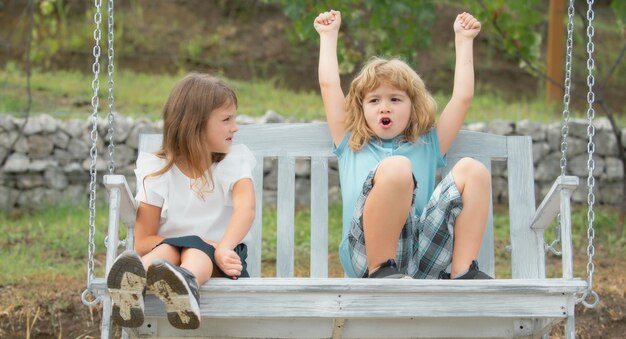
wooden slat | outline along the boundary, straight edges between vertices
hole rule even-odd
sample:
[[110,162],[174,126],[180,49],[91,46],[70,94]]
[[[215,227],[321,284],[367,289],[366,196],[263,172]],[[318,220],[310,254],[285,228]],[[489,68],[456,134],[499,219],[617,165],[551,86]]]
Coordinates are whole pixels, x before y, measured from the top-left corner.
[[540,240],[535,231],[529,227],[535,212],[535,195],[533,171],[532,142],[530,137],[507,137],[508,154],[508,178],[510,225],[510,231],[512,251],[512,278],[541,278],[546,275],[541,272],[546,262],[541,260],[544,254],[542,232]]
[[269,124],[247,125],[240,126],[240,131],[235,135],[234,142],[246,144],[252,152],[266,156],[323,156],[328,157],[333,156],[332,151],[332,141],[330,137],[329,131],[326,123],[309,123],[293,124],[286,123],[282,124]]
[[328,276],[328,158],[324,157],[313,157],[311,161],[311,249],[310,258],[310,276],[316,278],[323,278]]
[[123,175],[104,175],[103,180],[104,185],[109,191],[115,188],[119,189],[120,195],[120,208],[119,217],[126,226],[128,228],[132,229],[135,223],[137,204],[133,196],[127,183],[126,177]]
[[572,237],[571,214],[571,207],[570,202],[572,191],[566,190],[561,190],[560,195],[561,195],[560,214],[561,247],[562,267],[562,274],[563,278],[569,279],[573,278],[573,250]]
[[[204,319],[197,330],[186,330],[182,333],[189,337],[232,338],[294,338],[298,337],[311,338],[356,338],[360,339],[369,338],[446,338],[477,337],[476,333],[481,333],[482,338],[540,337],[558,319],[548,318],[549,322],[541,321],[547,318],[517,320],[498,318],[480,318],[476,317],[454,318],[418,318],[382,319],[360,318],[348,319],[343,322],[343,327],[339,333],[333,332],[335,319],[331,318],[291,318],[286,321],[272,318],[234,318],[224,319],[210,318]],[[166,319],[160,319],[148,318],[138,330],[136,335],[147,335],[158,338],[173,337],[181,337],[181,331],[172,327]],[[521,324],[525,324],[524,328],[520,329]]]
[[462,157],[483,158],[490,158],[493,160],[502,160],[507,158],[507,137],[503,136],[465,130],[461,130],[447,154],[450,157],[458,159]]
[[543,233],[546,228],[551,224],[557,214],[560,213],[561,241],[562,272],[564,278],[573,278],[573,272],[572,245],[571,222],[571,196],[573,192],[578,186],[579,182],[579,178],[574,176],[559,176],[538,208],[532,221],[531,228],[535,229],[539,232]]
[[[399,291],[393,294],[371,292],[360,294],[353,293],[340,295],[327,292],[312,294],[286,294],[278,298],[273,293],[265,294],[257,292],[252,299],[254,303],[250,303],[250,294],[246,293],[204,293],[200,305],[204,317],[289,317],[319,317],[368,318],[427,317],[469,317],[478,315],[485,317],[564,317],[567,297],[560,294],[539,295],[527,293],[511,294],[496,293],[486,294],[467,294],[435,293],[431,292],[410,294]],[[165,316],[165,309],[157,298],[151,295],[146,301],[146,313]],[[227,307],[218,307],[214,305],[230,305]]]
[[[296,156],[322,156],[329,157],[334,156],[332,152],[332,140],[326,123],[279,123],[277,124],[256,124],[240,126],[239,132],[235,134],[234,143],[244,143],[256,154],[261,154],[265,156],[279,156],[283,155]],[[448,152],[449,156],[455,157],[459,155],[475,157],[475,156],[488,157],[494,159],[505,159],[507,155],[506,142],[507,137],[485,133],[462,130]],[[139,149],[143,151],[154,151],[160,147],[162,138],[161,134],[140,134]]]
[[250,231],[252,239],[252,243],[248,252],[247,268],[251,277],[261,277],[262,231],[263,203],[263,181],[264,171],[263,166],[264,160],[262,156],[258,155],[256,157],[256,166],[253,170],[253,178],[255,190],[256,208],[255,218]]
[[369,319],[350,319],[346,321],[342,338],[460,338],[464,337],[499,338],[526,337],[535,333],[546,332],[539,326],[535,325],[538,321],[531,319],[524,319],[528,325],[521,328],[517,320],[501,318],[486,318],[470,317],[456,318],[441,317],[437,318],[385,319],[381,321],[373,321]]
[[579,186],[579,178],[575,176],[567,176],[563,177],[559,176],[555,181],[550,189],[537,209],[531,224],[532,229],[545,229],[550,226],[555,217],[560,210],[561,201],[560,190],[566,190],[572,192]]
[[[493,222],[493,207],[492,190],[490,190],[489,199],[489,209],[487,219],[487,224],[484,233],[478,259],[480,269],[483,270],[483,266],[485,273],[492,277],[496,277],[495,272],[495,249],[494,251],[495,242]],[[490,173],[492,171],[490,158],[481,157],[477,159],[487,168]]]
[[[417,280],[405,281],[372,281],[364,279],[267,278],[259,279],[242,279],[234,282],[226,279],[215,278],[202,287],[201,311],[203,316],[223,318],[232,317],[331,317],[354,318],[437,317],[565,317],[568,300],[574,298],[573,293],[584,290],[585,282],[581,280],[550,279],[537,280],[449,281]],[[146,302],[146,314],[164,316],[165,312],[162,304],[150,294]]]
[[[449,293],[471,294],[495,293],[562,294],[572,294],[586,290],[586,281],[579,278],[569,279],[554,278],[538,279],[504,279],[482,280],[438,280],[416,279],[371,279],[349,278],[257,278],[239,279],[234,281],[226,278],[213,278],[200,287],[201,293],[272,293],[279,295],[286,293],[298,293],[302,294],[328,292],[344,294],[351,293]],[[96,278],[93,283],[94,290],[98,293],[106,291],[106,282],[104,278]]]
[[277,277],[293,277],[294,271],[294,230],[295,186],[295,158],[283,156],[278,158],[277,216],[277,254],[276,271]]

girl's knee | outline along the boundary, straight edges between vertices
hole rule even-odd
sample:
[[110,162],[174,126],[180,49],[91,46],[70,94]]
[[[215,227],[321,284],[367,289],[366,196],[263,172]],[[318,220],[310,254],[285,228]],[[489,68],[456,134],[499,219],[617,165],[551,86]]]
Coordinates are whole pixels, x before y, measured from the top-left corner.
[[148,266],[155,260],[160,259],[164,259],[175,265],[179,265],[180,263],[181,252],[179,248],[175,246],[168,244],[164,243],[157,246],[148,253],[141,258]]
[[409,159],[403,156],[392,156],[382,160],[378,165],[374,179],[375,183],[384,182],[387,184],[396,184],[404,186],[407,185],[413,185],[413,176],[411,162]]

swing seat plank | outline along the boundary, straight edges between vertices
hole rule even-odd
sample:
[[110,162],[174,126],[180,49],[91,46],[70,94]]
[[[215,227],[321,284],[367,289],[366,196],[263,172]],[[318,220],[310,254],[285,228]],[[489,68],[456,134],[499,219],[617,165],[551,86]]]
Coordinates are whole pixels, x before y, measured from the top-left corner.
[[[442,172],[447,172],[460,158],[468,156],[480,161],[490,169],[493,161],[507,161],[509,192],[512,278],[476,281],[410,280],[377,280],[328,277],[328,159],[332,157],[332,143],[326,123],[304,124],[271,124],[242,126],[236,136],[235,143],[246,143],[258,160],[253,174],[257,199],[257,216],[251,231],[256,244],[249,248],[249,265],[252,278],[233,281],[222,278],[212,279],[201,287],[201,311],[203,319],[200,329],[188,331],[176,330],[168,323],[163,305],[151,294],[146,295],[145,324],[137,329],[127,329],[128,335],[144,337],[236,337],[316,338],[499,337],[521,337],[538,338],[549,332],[552,326],[564,319],[573,325],[575,294],[585,290],[586,282],[571,276],[571,236],[563,236],[563,278],[546,278],[543,231],[560,210],[562,229],[569,228],[569,207],[571,194],[579,182],[577,177],[559,178],[542,204],[536,210],[535,201],[531,138],[524,136],[501,136],[462,130],[448,153],[448,165]],[[299,158],[311,159],[311,251],[310,278],[294,278],[294,256],[295,162]],[[118,234],[120,219],[130,235],[133,229],[136,206],[125,177],[120,175],[106,175],[105,183],[111,197],[108,240],[107,271],[118,251],[119,241],[113,234]],[[262,225],[263,160],[267,158],[278,158],[277,225]],[[262,230],[277,226],[276,278],[260,278]],[[493,218],[491,211],[479,258],[480,268],[495,277]],[[110,329],[105,278],[97,278],[91,287],[104,296],[103,333]],[[140,151],[155,151],[161,144],[161,134],[140,136]],[[125,248],[132,248],[132,241],[126,241]]]

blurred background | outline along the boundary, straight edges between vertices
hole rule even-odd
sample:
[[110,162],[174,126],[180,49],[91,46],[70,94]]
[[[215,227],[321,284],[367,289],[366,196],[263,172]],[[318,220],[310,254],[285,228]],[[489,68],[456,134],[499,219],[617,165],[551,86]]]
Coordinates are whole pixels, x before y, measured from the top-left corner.
[[[559,171],[568,0],[325,0],[127,0],[114,3],[114,105],[109,109],[117,114],[118,169],[133,185],[138,133],[158,130],[161,110],[173,84],[190,71],[209,72],[227,79],[239,96],[239,121],[245,123],[324,121],[324,114],[318,86],[317,71],[319,38],[311,23],[318,14],[331,8],[342,12],[339,51],[342,84],[346,91],[355,73],[372,56],[400,57],[409,63],[422,77],[441,108],[451,95],[455,63],[453,22],[457,14],[467,10],[480,20],[483,27],[474,44],[476,91],[466,128],[494,133],[532,135],[534,145],[538,200],[543,197],[544,183],[551,184]],[[87,194],[90,117],[93,113],[94,36],[100,36],[99,102],[99,175],[106,171],[108,93],[107,0],[0,0],[0,273],[0,338],[99,338],[100,308],[89,309],[80,302],[80,293],[85,287],[88,218]],[[592,51],[597,129],[597,204],[595,217],[596,285],[603,302],[591,311],[577,305],[577,336],[581,338],[619,338],[626,332],[626,272],[622,263],[626,254],[624,180],[626,136],[626,61],[626,0],[598,0],[589,13],[587,1],[575,1],[571,87],[571,163],[578,166],[582,184],[586,185],[586,120],[589,114],[587,58]],[[507,193],[494,193],[494,218],[498,278],[510,277],[510,254],[504,250],[509,243]],[[573,217],[576,277],[586,277],[588,219],[586,186],[578,189]],[[310,215],[305,202],[296,214],[296,275],[308,275]],[[341,230],[341,206],[337,195],[329,212],[329,264],[331,276],[343,276],[336,254]],[[100,189],[96,222],[96,270],[102,276],[106,227],[106,192]],[[263,275],[273,275],[276,230],[264,229]],[[560,258],[548,252],[548,276],[560,275]],[[95,4],[101,4],[100,34],[94,33]],[[275,225],[276,213],[270,210],[264,213],[264,225]],[[506,186],[504,168],[493,184]],[[563,329],[557,326],[550,337],[563,338]],[[275,166],[265,163],[267,176],[275,175]],[[545,235],[548,243],[556,237],[552,229]],[[593,33],[593,45],[588,45],[587,34]],[[304,193],[306,197],[306,175],[302,176]]]

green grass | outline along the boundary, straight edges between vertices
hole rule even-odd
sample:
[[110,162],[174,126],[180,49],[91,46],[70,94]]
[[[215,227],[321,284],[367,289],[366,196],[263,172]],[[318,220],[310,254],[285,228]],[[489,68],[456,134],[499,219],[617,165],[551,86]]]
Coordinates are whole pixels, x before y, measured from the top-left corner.
[[[39,281],[61,276],[82,279],[86,277],[88,237],[88,211],[86,207],[67,204],[59,204],[34,212],[17,215],[0,212],[0,273],[0,286],[8,285],[30,280]],[[626,237],[615,237],[614,229],[618,219],[618,211],[612,208],[600,207],[596,209],[595,225],[597,253],[619,257],[626,255]],[[295,240],[295,256],[296,274],[300,276],[308,276],[310,243],[310,213],[306,208],[296,211]],[[509,242],[508,209],[501,207],[495,208],[494,223],[496,243],[496,271],[499,278],[510,278],[510,254],[504,249]],[[263,275],[272,275],[276,254],[276,213],[274,209],[266,209],[263,214]],[[341,236],[341,205],[336,205],[329,208],[329,266],[336,276],[340,276],[340,269],[336,254]],[[573,215],[573,239],[576,257],[585,260],[587,244],[587,225],[586,220],[587,210],[585,206],[576,206]],[[106,231],[107,214],[105,206],[101,204],[97,213],[96,252],[96,276],[102,276],[105,249],[103,243]],[[550,264],[556,259],[548,253],[548,276],[557,276],[560,272],[560,261]],[[585,264],[576,266],[576,276],[585,276]],[[553,228],[546,233],[547,242],[553,240]]]
[[[33,104],[31,111],[38,113],[47,113],[59,119],[85,118],[92,113],[91,100],[93,95],[92,84],[93,76],[75,71],[56,71],[41,73],[34,70],[31,81]],[[294,117],[300,120],[323,119],[323,107],[320,97],[314,92],[299,92],[277,88],[271,81],[257,81],[247,82],[227,79],[238,94],[240,114],[256,117],[262,116],[267,110],[273,110],[285,117]],[[115,108],[120,114],[136,118],[146,118],[154,121],[160,119],[162,108],[175,82],[182,78],[185,73],[173,75],[163,74],[147,74],[128,71],[119,71],[115,76]],[[14,113],[18,115],[27,108],[26,77],[21,70],[17,70],[14,64],[8,64],[0,73],[0,112]],[[105,76],[100,76],[99,111],[103,116],[108,110],[107,96],[108,96],[107,80]]]
[[[80,73],[76,71],[54,71],[42,73],[34,71],[32,75],[32,95],[33,99],[31,112],[40,113],[47,113],[59,119],[86,118],[92,113],[91,98],[93,94],[91,87],[92,75]],[[255,117],[260,117],[268,110],[276,111],[284,117],[300,121],[325,120],[322,101],[317,91],[304,92],[290,90],[278,87],[271,81],[247,81],[228,80],[238,93],[239,101],[239,114]],[[182,73],[173,75],[136,73],[129,71],[118,71],[115,76],[115,110],[123,115],[138,118],[144,118],[155,121],[160,119],[162,107],[174,83],[185,75]],[[530,120],[544,122],[560,121],[562,108],[560,104],[547,104],[543,97],[513,101],[507,100],[496,90],[479,87],[466,120],[467,123],[500,119],[517,121],[522,120]],[[20,116],[27,106],[26,89],[26,76],[10,62],[0,73],[0,112],[7,112]],[[99,112],[102,117],[108,112],[107,94],[107,80],[103,75],[100,79],[100,97]],[[449,94],[435,93],[434,96],[441,111],[449,99]],[[573,116],[583,117],[584,112],[572,111]],[[626,118],[618,117],[620,124],[626,122]]]
[[[37,276],[53,279],[56,275],[76,277],[85,276],[86,266],[88,220],[89,216],[86,206],[72,206],[68,204],[60,204],[45,208],[31,214],[11,215],[4,212],[0,213],[0,269],[3,273],[0,279],[0,286],[14,283]],[[104,252],[103,241],[107,214],[102,209],[97,219],[99,225],[96,240],[97,247],[99,252]]]

